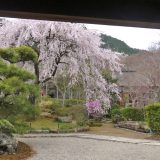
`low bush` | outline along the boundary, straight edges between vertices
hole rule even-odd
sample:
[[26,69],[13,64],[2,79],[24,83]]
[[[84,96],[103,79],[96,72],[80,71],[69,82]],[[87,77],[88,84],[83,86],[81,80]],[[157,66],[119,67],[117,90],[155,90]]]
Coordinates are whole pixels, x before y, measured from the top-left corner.
[[57,111],[55,113],[56,115],[61,117],[68,116],[72,117],[72,120],[76,121],[76,124],[80,126],[85,126],[87,122],[87,114],[85,108],[83,107],[73,106],[75,107],[61,107],[55,110]]
[[144,121],[144,110],[143,109],[139,109],[130,107],[125,108],[121,109],[122,117],[123,117],[125,121],[126,120],[129,121],[127,120],[136,121]]
[[54,99],[50,97],[46,96],[42,97],[39,101],[39,105],[42,110],[45,109],[52,109],[56,108],[61,107],[61,101],[57,99]]
[[116,104],[112,106],[111,109],[118,109],[122,108],[122,106],[118,104]]
[[40,106],[42,110],[45,109],[50,109],[53,105],[53,101],[51,100],[41,100],[40,104],[39,102],[39,106]]
[[87,120],[87,113],[85,107],[81,106],[73,106],[75,107],[70,107],[68,111],[69,113],[70,116],[71,114],[73,121],[74,119],[77,123],[77,125],[84,126],[86,124]]
[[55,114],[58,116],[69,116],[70,115],[69,110],[69,108],[65,107],[59,107],[61,108],[57,108],[55,111]]
[[85,100],[73,99],[67,99],[64,101],[64,105],[67,107],[78,106],[83,106],[85,102],[83,101]]
[[28,106],[28,108],[26,108],[24,112],[24,116],[25,120],[30,120],[28,121],[34,120],[38,118],[40,114],[40,110],[39,106]]
[[116,108],[116,109],[111,110],[111,118],[113,123],[117,123],[123,120],[121,109]]
[[14,125],[11,124],[8,120],[4,119],[0,119],[0,132],[3,133],[10,135],[11,135],[11,134],[16,132],[16,130],[14,126]]
[[116,104],[114,105],[110,108],[107,109],[106,119],[107,118],[111,118],[111,116],[112,110],[117,109],[119,109],[123,107],[117,104]]
[[[52,103],[52,106],[50,108],[51,112],[49,112],[53,115],[59,115],[60,117],[60,112],[59,111],[63,110],[61,109],[62,107],[62,102],[61,104],[60,100],[58,100],[54,99]],[[63,113],[62,112],[62,114],[63,114]]]
[[152,132],[159,133],[160,133],[160,103],[155,103],[157,104],[152,104],[145,107],[145,119],[148,125]]
[[15,125],[16,133],[21,134],[29,133],[31,129],[29,125],[26,123],[20,122],[22,123],[15,123]]
[[[49,109],[52,114],[56,114],[57,110],[60,110],[58,109],[61,108],[62,108],[63,104],[63,100],[61,99],[54,99],[47,96],[45,96],[40,99],[42,100],[39,100],[39,107],[40,107],[42,111],[46,111],[47,108],[47,110]],[[79,107],[84,105],[84,100],[74,99],[65,99],[64,102],[65,109],[67,106],[68,108],[71,107]],[[60,109],[61,110],[62,110],[64,109]]]

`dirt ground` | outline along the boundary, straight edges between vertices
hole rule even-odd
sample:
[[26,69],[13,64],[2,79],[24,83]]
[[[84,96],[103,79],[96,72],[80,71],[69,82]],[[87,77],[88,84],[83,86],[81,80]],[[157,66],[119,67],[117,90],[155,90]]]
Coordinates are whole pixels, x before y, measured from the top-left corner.
[[133,138],[136,139],[152,139],[152,137],[154,137],[149,134],[137,132],[134,131],[121,128],[116,128],[115,129],[114,124],[108,122],[108,123],[103,124],[103,126],[99,127],[92,127],[88,133],[100,135],[116,136],[119,137]]
[[33,155],[34,153],[34,152],[27,144],[20,142],[18,143],[18,147],[17,154],[15,155],[0,155],[0,160],[24,160]]

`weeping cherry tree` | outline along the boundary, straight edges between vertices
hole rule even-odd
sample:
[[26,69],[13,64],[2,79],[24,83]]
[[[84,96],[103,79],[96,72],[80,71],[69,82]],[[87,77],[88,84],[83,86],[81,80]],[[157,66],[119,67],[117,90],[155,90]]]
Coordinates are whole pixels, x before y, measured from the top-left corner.
[[33,65],[29,62],[23,63],[23,67],[29,70],[35,70],[32,68],[36,68],[35,73],[37,76],[37,83],[43,85],[49,80],[53,78],[57,75],[63,73],[67,65],[68,70],[66,74],[70,74],[71,80],[70,85],[74,85],[78,80],[80,76],[83,82],[84,90],[87,100],[92,98],[101,100],[106,107],[110,107],[110,99],[111,97],[110,92],[114,93],[118,96],[118,86],[114,83],[107,83],[102,74],[102,70],[106,68],[110,70],[113,76],[117,72],[121,72],[121,65],[119,61],[119,57],[117,53],[107,49],[103,49],[100,47],[102,42],[99,34],[95,32],[88,30],[83,24],[79,24],[62,22],[55,22],[47,21],[15,19],[11,21],[6,21],[0,29],[0,47],[12,47],[24,45],[32,47],[36,51],[38,55],[38,59],[37,63]]

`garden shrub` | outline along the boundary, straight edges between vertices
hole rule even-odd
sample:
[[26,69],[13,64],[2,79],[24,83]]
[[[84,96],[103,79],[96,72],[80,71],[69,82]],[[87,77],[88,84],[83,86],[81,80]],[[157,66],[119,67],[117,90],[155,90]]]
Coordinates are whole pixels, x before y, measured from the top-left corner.
[[53,107],[61,107],[60,101],[52,98],[48,96],[45,96],[41,98],[39,104],[39,106],[43,109],[51,109]]
[[100,119],[98,120],[102,119],[105,114],[105,110],[102,105],[102,104],[99,100],[96,100],[92,101],[88,101],[86,104],[87,113],[88,113],[90,119]]
[[156,133],[160,133],[160,103],[154,103],[156,104],[152,104],[145,107],[145,119],[148,125],[151,130],[152,131]]
[[74,99],[67,99],[64,101],[64,105],[67,107],[78,106],[83,106],[84,102],[84,100]]
[[42,97],[39,101],[39,104],[38,105],[41,109],[42,112],[46,112],[50,113],[54,115],[56,111],[56,109],[61,108],[61,106],[62,106],[60,101],[58,99],[54,99],[48,96],[46,96]]
[[40,110],[39,106],[31,106],[33,105],[29,106],[25,109],[24,114],[25,120],[30,120],[28,121],[34,120],[38,118],[40,114]]
[[119,109],[123,107],[118,104],[114,104],[116,105],[113,105],[111,109]]
[[87,118],[87,114],[85,108],[86,107],[80,106],[73,106],[75,107],[70,107],[68,111],[69,113],[69,115],[71,115],[74,121],[75,120],[77,124],[77,125],[84,126],[86,124]]
[[129,107],[125,108],[123,108],[121,109],[122,117],[125,119],[123,120],[127,120],[128,122],[128,120],[135,121],[144,121],[144,110],[142,109],[140,109]]
[[[54,116],[56,114],[57,110],[60,110],[58,109],[62,108],[62,104],[61,100],[57,99],[53,99],[52,102],[52,104],[50,108],[51,110],[51,112]],[[58,111],[58,113],[59,113],[59,112]]]
[[[61,112],[66,112],[61,110],[64,110],[62,109],[63,103],[63,100],[61,99],[54,99],[48,96],[44,96],[44,98],[43,96],[39,103],[39,105],[42,111],[46,111],[46,109],[50,109],[52,114],[57,114],[58,111],[58,115],[60,115],[59,110],[63,111]],[[64,108],[69,107],[76,107],[83,106],[84,102],[83,100],[73,99],[65,99],[64,104],[65,107],[63,107]],[[63,109],[66,110],[68,109]]]
[[113,123],[118,123],[118,122],[123,120],[122,113],[120,109],[116,108],[117,109],[112,109],[111,112],[111,118]]
[[43,98],[39,104],[39,105],[43,111],[43,109],[48,109],[52,107],[53,105],[53,100],[47,99],[49,100],[45,100]]
[[22,122],[20,123],[16,123],[14,124],[16,131],[16,133],[20,134],[24,134],[29,133],[31,129],[29,125],[26,123]]
[[116,104],[114,105],[110,108],[107,109],[106,119],[107,118],[111,118],[111,114],[112,110],[117,109],[119,109],[123,107],[118,104]]
[[62,116],[60,117],[67,116],[72,116],[73,120],[75,120],[77,124],[77,125],[81,125],[81,126],[85,125],[87,118],[86,108],[82,105],[79,105],[84,103],[84,101],[83,100],[73,99],[66,99],[65,102],[65,107],[62,107],[62,99],[53,99],[47,96],[43,96],[45,97],[42,97],[41,102],[39,104],[40,107],[44,109],[41,110],[51,113],[56,116]]
[[0,122],[0,132],[3,133],[10,135],[11,135],[11,134],[16,132],[16,130],[14,126],[15,125],[12,125],[9,121],[5,119],[1,119]]
[[70,115],[69,110],[69,108],[65,107],[59,107],[61,108],[57,108],[55,111],[55,114],[58,116],[69,116]]
[[76,121],[76,124],[80,126],[85,126],[87,122],[87,114],[85,108],[86,107],[80,106],[82,107],[78,106],[73,106],[75,107],[61,107],[56,109],[55,113],[56,115],[61,117],[66,116],[71,116],[74,121]]

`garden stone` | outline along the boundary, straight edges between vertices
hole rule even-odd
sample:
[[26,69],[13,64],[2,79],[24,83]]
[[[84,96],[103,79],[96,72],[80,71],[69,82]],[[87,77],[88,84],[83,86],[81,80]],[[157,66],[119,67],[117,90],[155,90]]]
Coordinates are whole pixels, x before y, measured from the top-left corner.
[[7,144],[7,150],[8,154],[15,154],[16,150],[14,149],[13,145],[9,144],[8,146]]
[[80,127],[82,128],[77,128],[77,132],[85,132],[89,131],[89,127]]
[[32,130],[31,133],[42,134],[40,133],[46,134],[50,132],[51,131],[47,130],[38,129],[36,130]]
[[17,142],[15,138],[11,136],[1,133],[0,136],[0,155],[8,153],[6,154],[15,154],[17,149]]
[[59,115],[58,120],[60,122],[67,123],[71,123],[72,121],[72,117],[71,116],[67,116],[61,117]]
[[42,112],[40,115],[41,117],[46,118],[53,118],[53,115],[51,113],[47,112]]
[[59,132],[55,129],[50,129],[49,133],[57,133]]
[[148,132],[146,128],[146,126],[134,121],[121,121],[123,122],[119,122],[114,126],[117,127],[129,129],[140,132],[144,132],[144,133]]

